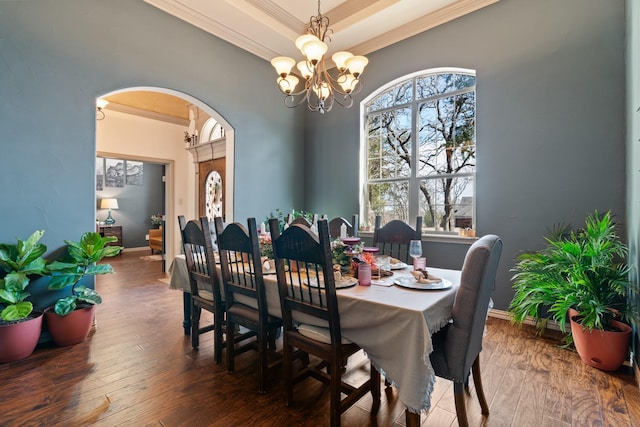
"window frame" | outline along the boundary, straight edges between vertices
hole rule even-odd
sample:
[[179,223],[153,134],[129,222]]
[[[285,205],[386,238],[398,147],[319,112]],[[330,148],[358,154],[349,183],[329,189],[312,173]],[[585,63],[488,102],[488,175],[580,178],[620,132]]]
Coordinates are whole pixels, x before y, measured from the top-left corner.
[[[382,94],[394,87],[411,80],[413,88],[413,96],[410,102],[376,110],[372,114],[393,110],[407,106],[411,107],[411,149],[412,157],[411,172],[409,178],[393,178],[380,180],[380,182],[407,182],[409,187],[409,208],[408,212],[409,224],[414,226],[413,222],[420,211],[420,196],[418,183],[422,180],[427,179],[426,175],[418,175],[418,166],[417,161],[419,146],[418,139],[419,105],[429,98],[416,99],[416,78],[427,75],[446,74],[466,74],[473,75],[476,80],[473,86],[473,90],[475,98],[474,117],[476,123],[474,135],[475,139],[474,146],[476,151],[474,172],[457,173],[452,175],[463,178],[470,175],[473,179],[472,192],[472,229],[476,230],[477,169],[477,75],[476,70],[456,67],[438,67],[417,71],[397,78],[379,87],[360,102],[360,141],[359,176],[359,205],[360,217],[367,226],[372,230],[373,225],[368,220],[368,184],[377,180],[368,180],[368,127],[367,116],[372,113],[367,112],[367,105]],[[423,230],[423,236],[428,235],[444,237],[449,236],[458,236],[458,232],[454,230],[427,230]],[[468,92],[469,88],[447,91],[444,96],[454,96],[458,94]],[[437,175],[442,179],[444,175]]]

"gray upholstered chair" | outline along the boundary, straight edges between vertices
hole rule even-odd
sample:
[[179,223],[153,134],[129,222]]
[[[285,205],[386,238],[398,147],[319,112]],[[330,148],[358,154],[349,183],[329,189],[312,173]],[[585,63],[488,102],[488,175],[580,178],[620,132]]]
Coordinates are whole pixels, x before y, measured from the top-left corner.
[[468,377],[472,370],[475,388],[483,414],[488,415],[489,411],[482,386],[479,361],[479,354],[482,348],[482,339],[492,290],[494,285],[497,267],[502,251],[502,241],[497,235],[486,235],[474,243],[467,252],[462,269],[460,287],[457,293],[453,308],[452,319],[446,326],[432,336],[433,349],[430,359],[436,375],[453,381],[456,411],[459,426],[468,426],[463,389],[468,388]]

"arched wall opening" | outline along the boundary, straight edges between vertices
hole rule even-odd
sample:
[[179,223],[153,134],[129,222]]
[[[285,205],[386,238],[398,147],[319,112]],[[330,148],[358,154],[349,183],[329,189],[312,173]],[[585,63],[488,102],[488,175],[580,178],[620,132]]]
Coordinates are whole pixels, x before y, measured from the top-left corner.
[[[96,155],[102,157],[114,157],[166,165],[165,172],[165,260],[172,260],[180,251],[180,234],[177,224],[177,215],[183,215],[188,219],[196,218],[200,214],[198,204],[198,157],[187,150],[185,146],[184,133],[188,126],[163,123],[158,118],[149,121],[149,126],[157,126],[157,129],[143,130],[134,127],[131,114],[108,105],[104,109],[105,119],[96,122]],[[184,101],[185,110],[190,106],[194,106],[211,117],[211,122],[217,122],[222,129],[225,138],[224,149],[226,176],[223,190],[225,195],[224,212],[227,221],[234,221],[234,129],[228,121],[210,106],[190,95],[170,89],[158,87],[140,86],[125,88],[103,94],[100,98],[106,98],[115,95],[133,92],[155,92],[174,96]],[[157,140],[163,139],[165,146],[153,143]],[[132,126],[130,134],[125,128]],[[166,143],[168,136],[172,141]],[[119,126],[120,130],[112,128]]]

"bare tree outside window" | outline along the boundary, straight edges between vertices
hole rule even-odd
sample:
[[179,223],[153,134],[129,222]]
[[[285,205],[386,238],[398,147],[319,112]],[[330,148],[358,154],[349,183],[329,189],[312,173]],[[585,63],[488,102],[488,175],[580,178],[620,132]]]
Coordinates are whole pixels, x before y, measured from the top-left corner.
[[394,218],[406,221],[415,215],[423,215],[426,229],[450,231],[457,227],[470,228],[474,222],[475,170],[476,147],[475,130],[475,75],[465,69],[465,73],[458,71],[420,74],[397,84],[378,95],[367,104],[365,120],[367,133],[367,172],[366,193],[368,197],[367,216],[370,224],[376,215],[382,215],[384,223]]

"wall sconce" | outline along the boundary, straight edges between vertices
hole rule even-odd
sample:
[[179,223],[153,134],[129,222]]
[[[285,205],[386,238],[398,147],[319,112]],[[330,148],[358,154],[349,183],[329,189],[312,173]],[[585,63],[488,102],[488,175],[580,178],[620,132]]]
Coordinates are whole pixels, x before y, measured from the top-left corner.
[[103,209],[109,209],[108,217],[105,220],[105,224],[108,225],[112,225],[116,222],[111,215],[111,209],[116,209],[116,211],[119,207],[118,204],[118,200],[114,198],[106,198],[101,200],[100,208]]
[[96,120],[102,120],[105,118],[105,114],[103,110],[109,102],[105,99],[101,98],[98,98],[96,102]]

